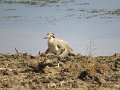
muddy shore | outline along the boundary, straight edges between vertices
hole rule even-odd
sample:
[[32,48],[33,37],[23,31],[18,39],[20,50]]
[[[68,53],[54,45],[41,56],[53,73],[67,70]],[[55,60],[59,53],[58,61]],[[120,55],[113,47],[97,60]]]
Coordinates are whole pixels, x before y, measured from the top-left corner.
[[26,53],[16,54],[10,55],[12,54],[2,54],[1,52],[0,57],[0,90],[120,90],[120,54],[116,54],[111,56],[107,56],[91,57],[85,56],[78,54],[71,54],[64,60],[58,60],[57,56],[51,55],[46,55],[43,53],[39,53],[39,54],[35,56],[29,55]]

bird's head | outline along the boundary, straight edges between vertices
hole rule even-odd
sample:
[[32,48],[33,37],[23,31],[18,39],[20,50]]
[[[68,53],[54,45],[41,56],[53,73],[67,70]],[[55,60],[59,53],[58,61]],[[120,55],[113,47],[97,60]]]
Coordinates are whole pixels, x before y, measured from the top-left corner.
[[50,32],[48,32],[46,37],[42,39],[48,39],[55,38],[54,33]]

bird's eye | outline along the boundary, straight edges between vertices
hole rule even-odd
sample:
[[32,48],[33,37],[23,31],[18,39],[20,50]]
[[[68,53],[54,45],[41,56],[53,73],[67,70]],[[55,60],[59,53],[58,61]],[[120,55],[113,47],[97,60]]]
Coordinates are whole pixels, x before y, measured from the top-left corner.
[[53,35],[55,34],[53,33],[52,33]]

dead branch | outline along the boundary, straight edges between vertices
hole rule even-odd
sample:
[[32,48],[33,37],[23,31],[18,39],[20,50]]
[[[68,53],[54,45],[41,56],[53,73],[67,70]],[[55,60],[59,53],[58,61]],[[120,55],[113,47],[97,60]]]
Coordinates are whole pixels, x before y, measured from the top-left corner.
[[20,56],[20,54],[16,48],[15,49],[15,50],[18,56]]

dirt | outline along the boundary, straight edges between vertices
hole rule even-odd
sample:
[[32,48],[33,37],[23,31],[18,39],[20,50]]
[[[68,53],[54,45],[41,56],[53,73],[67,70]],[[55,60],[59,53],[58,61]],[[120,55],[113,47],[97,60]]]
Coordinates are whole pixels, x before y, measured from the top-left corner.
[[27,53],[24,53],[20,54],[13,54],[15,55],[7,54],[0,54],[0,90],[120,90],[120,54],[116,54],[111,56],[107,56],[91,57],[85,56],[78,54],[70,54],[67,58],[63,60],[59,60],[55,55],[46,55],[43,53],[39,53],[39,54],[35,56],[29,55]]

